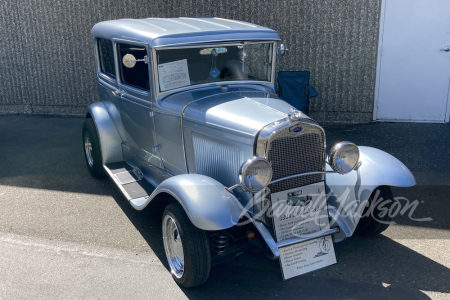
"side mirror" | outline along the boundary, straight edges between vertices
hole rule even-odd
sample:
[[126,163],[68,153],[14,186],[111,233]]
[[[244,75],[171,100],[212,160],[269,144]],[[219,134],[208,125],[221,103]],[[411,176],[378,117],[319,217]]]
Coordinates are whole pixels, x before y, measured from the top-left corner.
[[287,54],[289,50],[289,48],[288,50],[284,44],[281,44],[278,48],[277,54],[281,56],[283,56]]

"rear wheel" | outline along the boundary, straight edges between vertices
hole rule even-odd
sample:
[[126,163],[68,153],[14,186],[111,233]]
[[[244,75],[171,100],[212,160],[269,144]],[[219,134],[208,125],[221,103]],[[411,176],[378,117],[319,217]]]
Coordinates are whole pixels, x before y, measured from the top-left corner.
[[[368,206],[366,206],[364,210],[361,218],[355,230],[355,234],[362,236],[374,236],[382,232],[388,228],[392,219],[390,215],[389,210],[392,204],[393,196],[391,189],[387,186],[380,186],[372,192],[371,197],[370,195]],[[392,200],[382,206],[383,210],[381,210],[380,204],[387,200]]]
[[173,277],[176,282],[185,287],[193,287],[204,283],[209,277],[211,262],[211,258],[209,242],[206,232],[195,227],[190,221],[182,207],[177,203],[173,203],[167,206],[163,214],[162,233],[166,257]]
[[94,177],[100,178],[105,176],[105,172],[102,163],[101,151],[100,144],[95,124],[92,118],[87,118],[84,123],[82,133],[83,147],[85,156],[85,160],[89,171]]

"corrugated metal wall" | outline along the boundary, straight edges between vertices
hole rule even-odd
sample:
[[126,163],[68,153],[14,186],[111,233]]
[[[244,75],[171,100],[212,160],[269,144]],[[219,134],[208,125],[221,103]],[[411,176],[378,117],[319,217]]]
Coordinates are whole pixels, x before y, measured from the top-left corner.
[[0,2],[0,76],[3,86],[0,90],[0,113],[24,113],[81,115],[88,104],[97,100],[94,76],[90,31],[93,25],[99,21],[122,18],[193,16],[215,16],[251,22],[277,30],[291,51],[289,55],[279,59],[279,70],[310,70],[312,75],[311,82],[321,95],[312,102],[311,115],[322,122],[367,122],[372,119],[375,79],[380,0],[300,0],[296,1],[244,0],[209,1],[205,0],[175,1],[116,0],[112,1],[72,0],[5,0]]

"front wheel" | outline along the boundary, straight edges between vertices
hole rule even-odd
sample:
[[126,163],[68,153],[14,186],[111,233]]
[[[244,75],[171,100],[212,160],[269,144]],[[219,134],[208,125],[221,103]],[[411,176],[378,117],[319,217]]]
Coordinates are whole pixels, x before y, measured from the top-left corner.
[[182,207],[177,203],[173,203],[167,206],[163,214],[162,233],[166,257],[173,277],[176,282],[182,286],[187,287],[193,287],[204,283],[209,277],[211,262],[211,258],[209,242],[206,232],[195,227],[191,222]]
[[[389,210],[392,204],[393,196],[392,192],[389,186],[380,186],[372,192],[367,205],[364,210],[357,226],[355,230],[355,234],[362,236],[374,236],[386,230],[389,226],[392,220]],[[387,205],[381,205],[384,201]]]

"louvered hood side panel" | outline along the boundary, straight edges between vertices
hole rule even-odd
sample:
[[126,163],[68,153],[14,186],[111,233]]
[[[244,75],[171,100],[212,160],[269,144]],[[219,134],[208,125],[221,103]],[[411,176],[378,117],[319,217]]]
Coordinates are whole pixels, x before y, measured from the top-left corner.
[[238,175],[240,166],[244,160],[244,154],[240,149],[224,145],[205,137],[195,134],[192,135],[193,141],[196,173],[208,176],[217,180],[226,186],[231,186],[239,182]]

